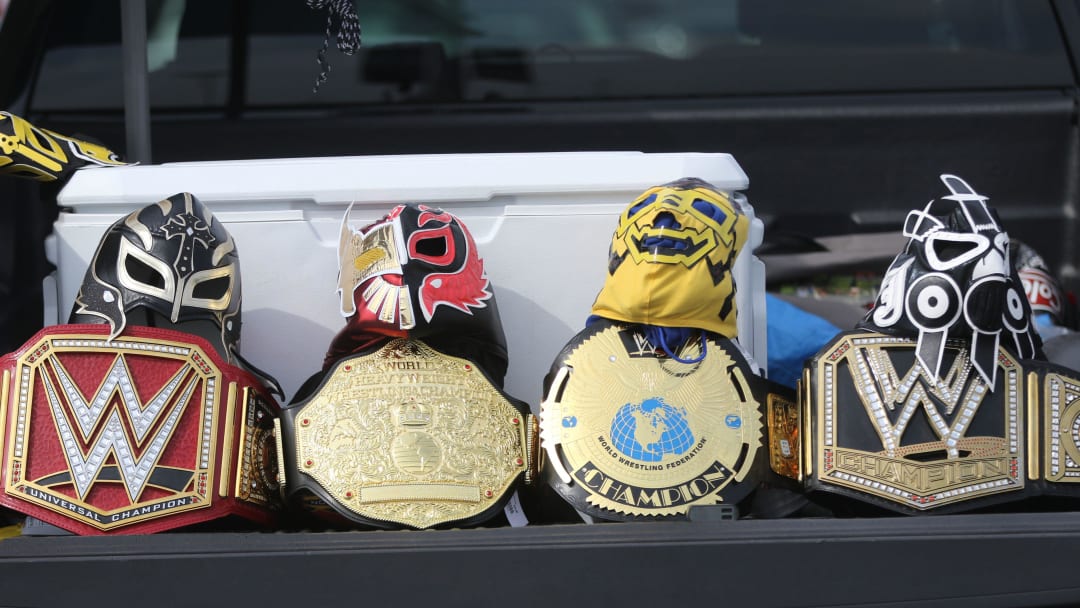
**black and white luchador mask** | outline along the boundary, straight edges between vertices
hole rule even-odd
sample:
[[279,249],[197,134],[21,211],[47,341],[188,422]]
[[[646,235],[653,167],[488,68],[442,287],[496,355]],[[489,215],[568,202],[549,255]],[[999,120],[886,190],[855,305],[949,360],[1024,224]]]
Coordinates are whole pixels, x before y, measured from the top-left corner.
[[990,386],[994,386],[997,353],[999,344],[1022,358],[1033,358],[1041,345],[1030,320],[1031,312],[1022,284],[1010,259],[1009,238],[985,196],[980,195],[962,179],[953,175],[942,175],[941,179],[952,194],[930,202],[921,210],[910,211],[902,232],[910,240],[886,272],[875,305],[859,326],[888,334],[918,339],[916,355],[920,364],[938,378],[946,339],[971,340],[970,362]]
[[[131,213],[111,226],[104,235],[87,271],[70,319],[72,323],[109,323],[111,330],[110,339],[119,335],[127,324],[148,325],[171,323],[173,328],[203,335],[233,364],[240,335],[240,274],[237,251],[233,240],[224,227],[202,203],[189,193],[180,193]],[[208,332],[196,328],[198,321],[209,322],[212,326]]]

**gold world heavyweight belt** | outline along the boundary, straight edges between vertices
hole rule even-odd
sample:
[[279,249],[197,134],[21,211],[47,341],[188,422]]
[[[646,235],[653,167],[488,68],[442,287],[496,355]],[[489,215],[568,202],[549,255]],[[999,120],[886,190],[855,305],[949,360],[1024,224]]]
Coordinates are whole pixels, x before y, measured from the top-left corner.
[[686,364],[658,354],[637,326],[599,321],[573,339],[558,357],[549,379],[541,412],[541,443],[547,454],[547,477],[558,492],[579,511],[601,519],[629,520],[657,516],[682,517],[694,505],[737,504],[754,489],[764,473],[763,410],[765,403],[781,397],[766,395],[766,382],[754,374],[744,357],[730,341],[716,337],[690,341],[678,355],[686,361],[699,358],[703,342],[707,351],[702,359]]
[[[770,423],[772,459],[786,475],[804,482],[808,489],[835,492],[904,513],[959,511],[1040,494],[1080,495],[1080,373],[1045,362],[1020,359],[999,347],[993,386],[972,370],[965,342],[946,341],[940,379],[933,377],[915,360],[915,341],[871,332],[843,332],[806,365],[800,389],[801,408],[778,410],[775,427]],[[787,455],[779,453],[782,440],[789,446]]]
[[0,359],[0,419],[4,424],[1,504],[77,534],[149,533],[234,515],[265,524],[275,523],[280,504],[275,478],[272,425],[277,406],[250,374],[223,362],[204,339],[172,330],[129,326],[123,335],[110,341],[108,325],[69,325],[48,327],[17,351]]
[[329,370],[312,397],[284,409],[277,434],[285,491],[299,501],[309,491],[350,521],[372,526],[425,528],[452,522],[463,526],[490,518],[506,503],[520,478],[529,484],[537,477],[537,424],[524,403],[514,401],[498,390],[474,363],[443,354],[417,340],[395,339],[373,352],[341,359]]

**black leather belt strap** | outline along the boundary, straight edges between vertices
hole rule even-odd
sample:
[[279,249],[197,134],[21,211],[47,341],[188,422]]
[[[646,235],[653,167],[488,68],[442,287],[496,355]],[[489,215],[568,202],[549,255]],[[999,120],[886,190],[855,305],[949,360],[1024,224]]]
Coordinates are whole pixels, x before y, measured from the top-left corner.
[[949,512],[966,510],[1041,494],[1080,496],[1080,373],[1044,361],[1022,360],[999,347],[993,386],[970,366],[965,342],[946,342],[940,378],[933,378],[915,361],[915,341],[871,332],[852,331],[840,335],[807,364],[800,390],[800,409],[785,411],[787,437],[802,435],[807,441],[791,450],[793,456],[779,472],[804,482],[808,489],[832,492],[903,513]]
[[536,424],[525,403],[511,399],[493,385],[480,368],[468,360],[444,355],[419,341],[395,339],[369,352],[341,359],[328,370],[310,397],[286,407],[278,424],[277,434],[285,491],[295,502],[330,508],[340,518],[368,526],[387,528],[425,528],[444,524],[467,525],[483,521],[498,513],[521,481],[536,478]]

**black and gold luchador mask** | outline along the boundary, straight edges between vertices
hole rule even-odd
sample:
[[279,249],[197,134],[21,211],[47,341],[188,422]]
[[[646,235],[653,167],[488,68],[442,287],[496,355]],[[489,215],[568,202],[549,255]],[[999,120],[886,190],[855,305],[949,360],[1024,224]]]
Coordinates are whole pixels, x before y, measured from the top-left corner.
[[0,172],[43,182],[52,182],[66,179],[76,170],[85,166],[121,166],[125,164],[116,153],[100,145],[37,127],[22,118],[6,112],[0,112]]
[[[109,323],[111,339],[119,335],[128,324],[147,326],[168,322],[178,329],[206,336],[229,362],[234,363],[240,335],[240,271],[235,243],[224,227],[200,201],[189,193],[180,193],[131,213],[111,226],[103,237],[86,274],[70,318],[71,323]],[[202,321],[212,324],[210,332],[200,331],[190,324]]]

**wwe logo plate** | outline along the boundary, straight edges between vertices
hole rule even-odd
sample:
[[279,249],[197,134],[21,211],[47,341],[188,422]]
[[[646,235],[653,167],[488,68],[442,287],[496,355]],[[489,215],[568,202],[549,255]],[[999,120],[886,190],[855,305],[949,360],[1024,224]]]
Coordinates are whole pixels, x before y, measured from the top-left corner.
[[[207,354],[193,345],[154,339],[129,337],[107,342],[102,335],[46,335],[22,352],[11,371],[5,371],[5,418],[8,422],[4,457],[4,491],[8,497],[78,522],[73,528],[111,531],[149,520],[210,506],[214,472],[216,411],[221,400],[222,375]],[[35,508],[19,509],[35,515]]]

